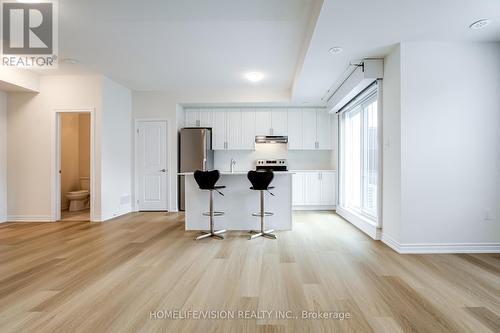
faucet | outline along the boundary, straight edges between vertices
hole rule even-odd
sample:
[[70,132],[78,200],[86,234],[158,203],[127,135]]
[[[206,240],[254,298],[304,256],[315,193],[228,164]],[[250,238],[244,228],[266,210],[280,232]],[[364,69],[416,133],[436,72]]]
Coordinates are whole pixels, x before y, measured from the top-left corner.
[[234,171],[234,165],[236,165],[236,160],[233,159],[235,158],[231,158],[230,163],[230,172],[233,173]]

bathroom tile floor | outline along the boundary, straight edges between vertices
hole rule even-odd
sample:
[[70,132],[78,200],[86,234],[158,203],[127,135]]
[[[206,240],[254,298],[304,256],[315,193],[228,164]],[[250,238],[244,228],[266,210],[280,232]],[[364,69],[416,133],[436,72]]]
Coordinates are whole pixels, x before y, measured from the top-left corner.
[[61,221],[79,221],[77,222],[86,221],[90,221],[90,211],[91,210],[88,209],[84,210],[75,212],[71,212],[67,210],[63,210],[61,213]]

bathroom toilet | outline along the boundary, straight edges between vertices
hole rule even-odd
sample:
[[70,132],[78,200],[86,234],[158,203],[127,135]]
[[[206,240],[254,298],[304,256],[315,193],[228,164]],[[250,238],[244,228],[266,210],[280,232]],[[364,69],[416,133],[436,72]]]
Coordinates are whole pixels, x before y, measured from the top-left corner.
[[66,194],[66,198],[70,201],[69,207],[69,211],[73,212],[75,211],[79,211],[87,209],[90,207],[90,190],[89,192],[90,179],[87,177],[81,177],[80,180],[80,186],[81,190],[75,191],[71,191]]

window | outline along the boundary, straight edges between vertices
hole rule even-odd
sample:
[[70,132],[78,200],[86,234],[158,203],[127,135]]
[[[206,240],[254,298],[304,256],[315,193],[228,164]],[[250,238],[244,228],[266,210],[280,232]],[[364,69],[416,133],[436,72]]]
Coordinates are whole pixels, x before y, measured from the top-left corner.
[[378,111],[377,89],[374,85],[350,103],[341,111],[339,119],[340,129],[340,151],[339,160],[340,192],[339,205],[344,209],[367,218],[372,221],[377,222],[378,218]]

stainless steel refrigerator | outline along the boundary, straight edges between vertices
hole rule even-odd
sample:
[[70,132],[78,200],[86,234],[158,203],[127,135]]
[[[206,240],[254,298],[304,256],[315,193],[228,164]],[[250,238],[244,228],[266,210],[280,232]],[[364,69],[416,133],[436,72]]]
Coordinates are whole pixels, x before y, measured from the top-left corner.
[[[211,128],[183,128],[180,130],[179,145],[179,173],[192,172],[199,170],[209,170],[213,169],[214,163],[214,153],[212,149],[212,132]],[[185,210],[185,176],[179,176],[179,210]]]

